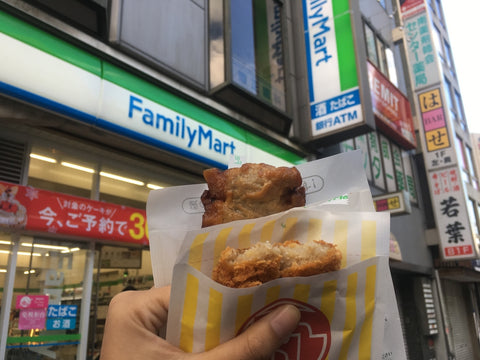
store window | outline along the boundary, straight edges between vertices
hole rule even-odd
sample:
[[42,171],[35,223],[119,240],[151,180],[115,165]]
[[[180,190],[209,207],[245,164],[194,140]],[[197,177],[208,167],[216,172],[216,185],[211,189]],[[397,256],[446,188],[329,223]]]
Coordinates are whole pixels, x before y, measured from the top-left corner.
[[130,168],[125,168],[119,164],[116,166],[110,163],[102,166],[100,173],[100,195],[99,200],[111,203],[138,208],[145,208],[149,192],[153,189],[164,187],[152,180],[148,181],[148,175],[141,176],[142,171],[138,169],[135,171]]
[[[101,158],[91,154],[83,157],[79,151],[70,151],[60,146],[48,146],[41,144],[34,144],[30,154],[30,161],[28,181],[28,185],[41,189],[83,197],[136,208],[145,209],[149,191],[171,185],[169,181],[162,178],[161,174],[149,171],[126,161],[118,161],[113,159]],[[96,193],[97,185],[99,189],[99,195],[91,195]]]
[[[7,359],[44,359],[48,358],[74,359],[78,353],[88,352],[88,358],[95,358],[101,346],[106,311],[109,302],[114,295],[127,288],[146,289],[154,286],[149,252],[145,242],[135,242],[141,229],[146,236],[146,227],[144,213],[134,209],[144,210],[149,192],[160,187],[197,183],[201,181],[201,176],[187,173],[125,153],[118,153],[89,143],[37,132],[34,138],[27,133],[17,135],[25,141],[25,162],[26,184],[37,189],[77,196],[85,200],[85,205],[96,204],[100,200],[107,203],[133,207],[133,228],[123,228],[125,235],[134,232],[131,243],[127,238],[109,237],[106,231],[98,231],[95,236],[76,232],[75,224],[70,223],[66,232],[57,229],[35,229],[35,236],[24,237],[19,234],[0,234],[0,287],[10,293],[11,305],[8,309],[2,308],[2,319],[8,324]],[[27,296],[39,303],[39,308],[27,308],[25,312],[16,300]],[[12,250],[17,256],[15,272],[7,273],[8,261],[13,257]],[[79,333],[80,319],[89,323],[89,332]],[[61,195],[55,194],[54,199],[55,204],[65,204]],[[99,230],[102,221],[87,223]],[[39,203],[44,204],[42,197],[36,197]],[[83,297],[90,291],[92,299]],[[86,301],[90,308],[82,309]],[[67,222],[56,222],[61,226]],[[56,232],[53,237],[49,231]],[[69,220],[79,218],[71,216]]]
[[37,145],[33,145],[30,154],[28,177],[28,185],[41,189],[83,197],[90,198],[93,184],[93,175],[95,172],[95,164],[90,161],[86,161],[60,150],[56,147],[52,147]]
[[101,245],[98,249],[94,277],[94,282],[92,292],[92,315],[90,319],[89,348],[88,352],[94,359],[100,353],[101,345],[103,339],[104,329],[108,306],[113,296],[123,291],[127,291],[146,290],[154,286],[152,272],[150,257],[150,252],[144,249],[105,245]]
[[10,235],[2,232],[0,232],[0,288],[5,289],[5,284],[7,273],[7,269],[9,257],[11,251],[11,247],[12,241],[11,243]]
[[81,309],[86,258],[86,243],[69,242],[56,239],[54,240],[22,236],[19,240],[14,286],[8,333],[6,359],[43,359],[46,353],[51,358],[66,359],[75,358],[77,347],[80,341],[79,324],[82,313],[91,309]]

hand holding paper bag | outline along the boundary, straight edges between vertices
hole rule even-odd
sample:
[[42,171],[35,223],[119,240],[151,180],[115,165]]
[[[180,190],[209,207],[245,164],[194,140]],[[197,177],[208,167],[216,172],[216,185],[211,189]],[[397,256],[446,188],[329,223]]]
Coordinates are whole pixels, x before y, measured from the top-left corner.
[[[147,209],[150,232],[150,246],[156,286],[172,281],[172,293],[167,328],[167,340],[187,352],[202,352],[219,347],[241,334],[259,319],[284,304],[294,304],[302,313],[302,320],[289,341],[275,353],[273,359],[364,359],[376,359],[388,352],[391,359],[405,359],[405,353],[401,341],[402,337],[388,263],[389,213],[375,213],[369,188],[358,151],[299,165],[307,196],[306,208],[296,208],[277,214],[250,220],[241,220],[201,229],[201,209],[197,212],[184,204],[194,204],[194,198],[203,192],[204,186],[178,189],[173,188],[151,193]],[[322,240],[335,245],[342,253],[341,270],[313,276],[280,278],[255,287],[238,289],[228,288],[211,280],[212,270],[222,250],[227,247],[246,248],[258,242],[282,242],[294,239],[302,243],[313,240]],[[164,212],[160,203],[167,200],[170,208]],[[392,346],[391,338],[401,340]],[[186,223],[187,227],[181,228],[180,222]]]
[[208,352],[195,354],[187,354],[156,335],[166,325],[170,291],[169,287],[164,287],[143,291],[122,292],[114,298],[110,304],[102,346],[101,359],[106,360],[140,359],[145,360],[169,359],[198,360],[204,359],[213,360],[257,360],[270,358],[271,354],[276,350],[297,326],[300,318],[299,311],[293,306],[286,306],[280,307],[266,317],[258,321],[241,335]]

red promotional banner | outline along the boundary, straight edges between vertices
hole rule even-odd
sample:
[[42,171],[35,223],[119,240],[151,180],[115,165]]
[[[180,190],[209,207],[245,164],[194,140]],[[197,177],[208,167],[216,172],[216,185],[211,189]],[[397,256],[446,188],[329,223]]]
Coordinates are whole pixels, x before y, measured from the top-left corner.
[[373,110],[377,120],[376,123],[377,127],[406,149],[411,149],[416,148],[416,141],[415,130],[413,124],[413,118],[411,112],[410,104],[407,98],[379,71],[371,63],[367,62],[371,95],[372,99]]
[[20,228],[27,230],[55,233],[107,240],[118,241],[147,245],[148,241],[146,218],[146,211],[129,207],[114,204],[91,200],[84,198],[4,182],[0,182],[0,226]]

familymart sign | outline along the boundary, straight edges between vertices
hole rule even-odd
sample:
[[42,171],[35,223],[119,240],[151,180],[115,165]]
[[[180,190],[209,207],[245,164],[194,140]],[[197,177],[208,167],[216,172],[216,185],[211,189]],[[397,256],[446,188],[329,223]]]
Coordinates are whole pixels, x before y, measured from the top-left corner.
[[303,14],[308,76],[311,125],[312,136],[323,135],[365,122],[361,106],[359,86],[356,64],[356,54],[352,28],[349,0],[303,0]]
[[162,149],[211,166],[226,168],[232,158],[241,158],[245,161],[269,163],[278,166],[295,164],[302,161],[301,157],[263,138],[259,137],[215,114],[167,91],[118,67],[10,15],[0,11],[0,44],[2,51],[0,58],[0,94],[4,94],[80,121]]

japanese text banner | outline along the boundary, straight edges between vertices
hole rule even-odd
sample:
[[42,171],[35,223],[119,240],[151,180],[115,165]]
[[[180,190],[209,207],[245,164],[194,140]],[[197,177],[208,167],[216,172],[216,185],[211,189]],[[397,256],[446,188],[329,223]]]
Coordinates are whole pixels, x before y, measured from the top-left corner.
[[92,200],[84,198],[4,182],[0,182],[0,226],[12,227],[35,231],[40,231],[116,241],[135,243],[144,245],[148,244],[148,239],[145,210]]

